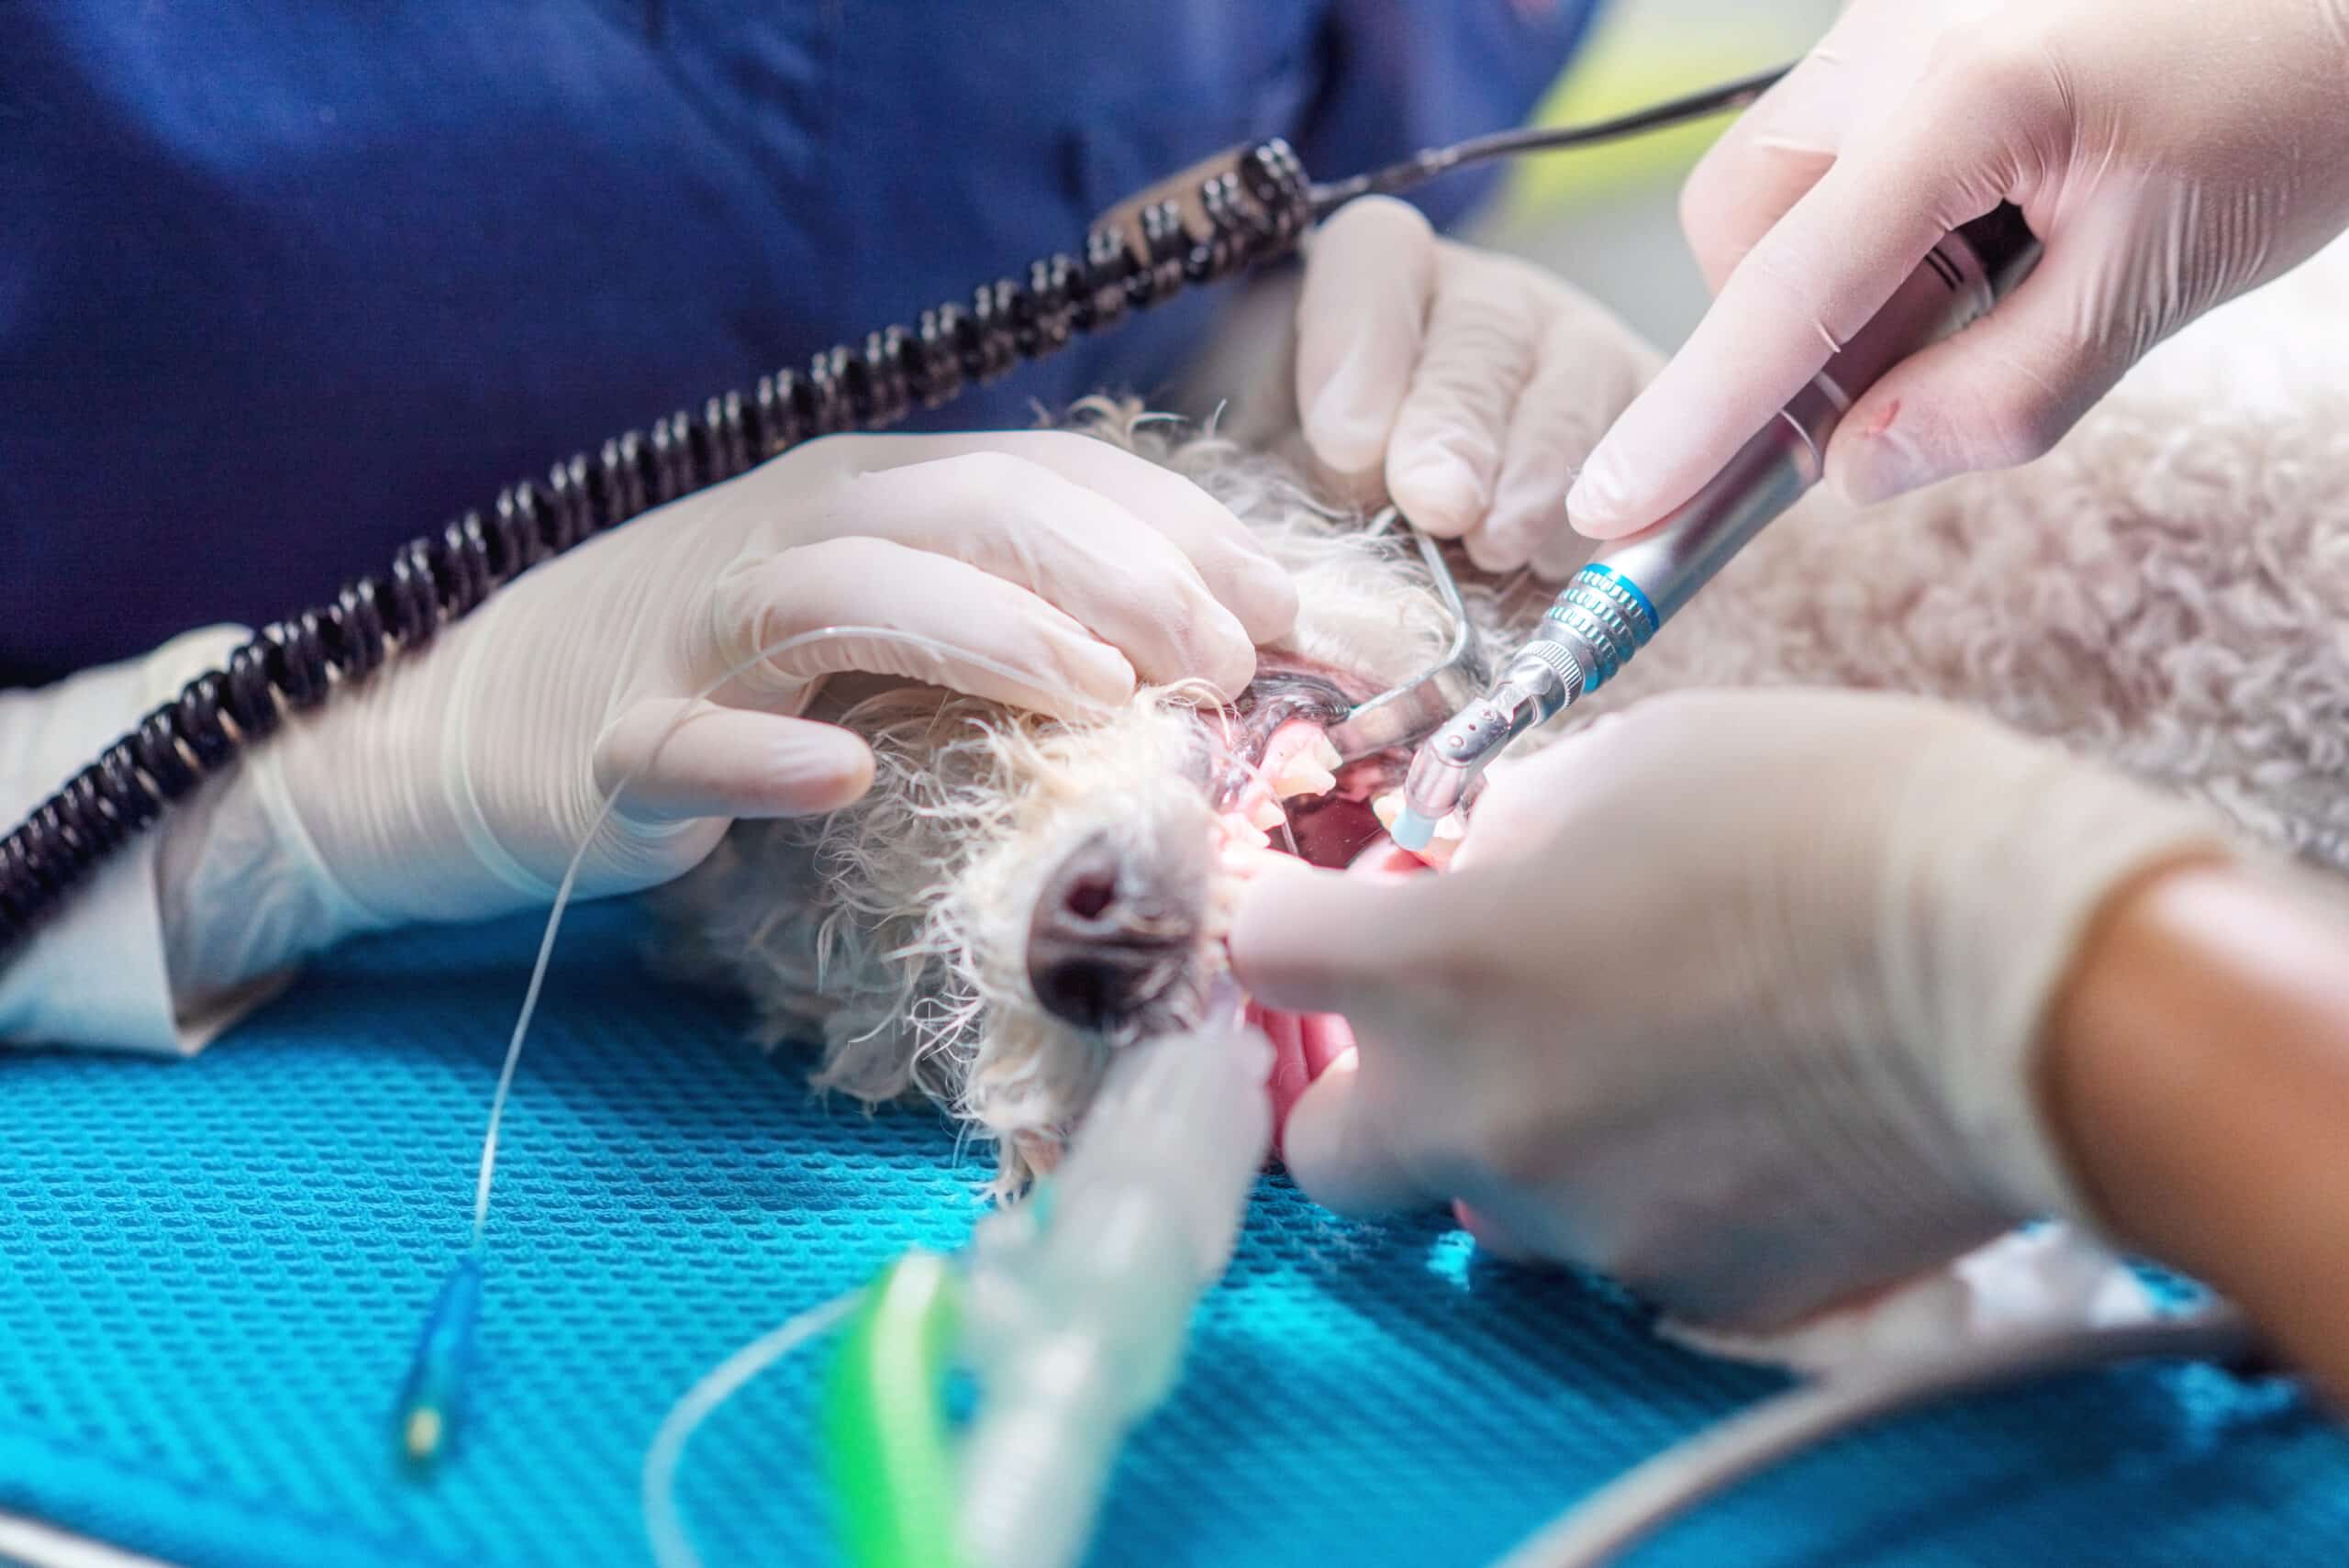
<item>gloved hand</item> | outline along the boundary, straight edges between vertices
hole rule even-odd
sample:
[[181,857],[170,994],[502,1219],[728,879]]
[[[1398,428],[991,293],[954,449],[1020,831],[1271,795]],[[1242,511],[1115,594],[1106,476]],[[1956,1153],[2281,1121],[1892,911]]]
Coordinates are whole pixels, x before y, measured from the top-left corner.
[[1460,1200],[1480,1238],[1505,1251],[1575,1261],[1605,1269],[1691,1322],[1762,1331],[1943,1260],[2031,1215],[2085,1217],[2036,1106],[2034,1052],[2054,998],[2100,906],[2160,862],[2224,851],[2222,833],[2200,814],[1954,708],[1883,695],[1782,691],[1672,695],[1628,709],[1494,777],[1450,873],[1392,882],[1268,866],[1243,896],[1230,943],[1237,975],[1265,1006],[1345,1014],[1359,1045],[1303,1095],[1285,1132],[1287,1163],[1308,1194],[1341,1212],[1370,1213],[1426,1200]]
[[1590,547],[1565,526],[1559,505],[1576,465],[1661,362],[1657,354],[1600,306],[1539,266],[1437,238],[1417,208],[1382,196],[1347,204],[1311,239],[1297,315],[1296,400],[1307,445],[1329,477],[1364,495],[1386,494],[1425,532],[1461,539],[1475,564],[1496,573],[1528,566],[1558,581],[1586,561]]
[[[590,541],[511,584],[419,657],[396,661],[370,684],[297,718],[173,828],[161,857],[162,906],[176,986],[226,986],[353,929],[414,920],[470,918],[547,901],[612,789],[641,769],[600,828],[578,879],[583,896],[639,888],[682,874],[713,849],[731,818],[821,813],[861,795],[874,766],[864,743],[847,731],[794,717],[827,673],[896,674],[1055,712],[1125,700],[1137,683],[1203,677],[1230,694],[1252,675],[1254,642],[1285,633],[1296,611],[1293,585],[1233,516],[1186,480],[1100,440],[1064,431],[995,435],[838,437],[817,442]],[[927,633],[996,667],[866,638],[826,639],[751,665],[703,702],[701,688],[792,634],[842,625]]]
[[1598,445],[1567,500],[1575,527],[1600,539],[1635,532],[1690,495],[1877,310],[1943,233],[2010,199],[2046,245],[2039,269],[1982,322],[1889,372],[1845,417],[1826,457],[1826,479],[1867,504],[1966,471],[2016,465],[2043,453],[2154,344],[2208,309],[2299,264],[2349,223],[2349,6],[2338,0],[1854,0],[1820,46],[1731,128],[1687,182],[1683,223],[1717,299],[1688,342]]

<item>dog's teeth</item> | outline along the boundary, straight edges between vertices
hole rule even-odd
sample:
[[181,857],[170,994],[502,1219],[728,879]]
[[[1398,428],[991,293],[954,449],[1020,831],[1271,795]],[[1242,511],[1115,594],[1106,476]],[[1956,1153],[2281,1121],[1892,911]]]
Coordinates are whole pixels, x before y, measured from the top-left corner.
[[1259,835],[1256,842],[1235,841],[1227,844],[1220,854],[1221,868],[1227,879],[1226,895],[1235,906],[1243,884],[1252,879],[1264,865],[1274,860],[1288,858],[1269,847],[1269,841]]
[[[1336,785],[1335,774],[1310,756],[1301,755],[1292,761],[1280,775],[1273,780],[1273,791],[1281,799],[1326,794]],[[1320,743],[1326,749],[1328,744],[1325,740]]]
[[1269,833],[1251,822],[1234,817],[1225,817],[1224,822],[1227,841],[1225,853],[1228,859],[1245,851],[1268,849],[1270,842]]
[[1333,775],[1342,764],[1343,759],[1326,734],[1317,734],[1307,752],[1308,759],[1319,767]]
[[[1252,801],[1247,808],[1246,820],[1254,828],[1267,832],[1286,821],[1286,814],[1277,798],[1264,795]],[[1283,791],[1283,796],[1293,792]]]

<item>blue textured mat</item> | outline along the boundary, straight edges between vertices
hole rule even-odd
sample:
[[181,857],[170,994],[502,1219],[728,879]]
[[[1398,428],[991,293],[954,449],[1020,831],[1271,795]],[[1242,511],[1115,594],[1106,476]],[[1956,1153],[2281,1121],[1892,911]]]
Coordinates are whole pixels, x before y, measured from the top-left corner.
[[[909,1244],[952,1245],[967,1230],[979,1175],[932,1116],[813,1104],[794,1062],[741,1045],[724,1008],[661,987],[637,963],[635,915],[581,910],[565,936],[507,1125],[474,1424],[440,1476],[417,1485],[394,1465],[388,1410],[422,1312],[464,1233],[477,1134],[536,927],[412,935],[359,945],[193,1063],[0,1053],[0,1235],[7,1331],[0,1342],[0,1503],[191,1564],[643,1563],[635,1486],[640,1453],[659,1414],[707,1364],[786,1315],[856,1284]],[[1773,1385],[1771,1379],[1668,1350],[1603,1290],[1491,1266],[1436,1221],[1371,1229],[1328,1219],[1275,1179],[1264,1184],[1238,1265],[1204,1314],[1187,1381],[1122,1468],[1096,1562],[1237,1567],[1298,1562],[1477,1568],[1574,1496]],[[2301,1563],[2349,1557],[2349,1443],[2291,1393],[2195,1369],[2135,1369],[1983,1401],[1894,1426],[1756,1484],[1653,1544],[1640,1564]],[[712,1564],[834,1562],[809,1436],[812,1360],[759,1382],[696,1440],[682,1487],[687,1518]]]

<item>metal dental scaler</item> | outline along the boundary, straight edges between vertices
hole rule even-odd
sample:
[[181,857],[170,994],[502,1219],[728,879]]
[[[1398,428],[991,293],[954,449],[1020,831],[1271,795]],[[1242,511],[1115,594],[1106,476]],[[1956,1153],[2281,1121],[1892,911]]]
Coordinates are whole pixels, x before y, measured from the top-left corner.
[[1496,682],[1427,740],[1413,759],[1392,837],[1407,850],[1425,849],[1442,819],[1468,804],[1486,767],[1523,732],[1552,720],[1615,674],[1725,563],[1821,478],[1824,452],[1839,420],[1865,391],[1895,363],[1978,318],[2028,273],[2041,250],[2018,208],[2003,204],[1938,242],[1878,313],[1697,495],[1654,525],[1613,545],[1575,575],[1556,597],[1533,636],[1502,667]]

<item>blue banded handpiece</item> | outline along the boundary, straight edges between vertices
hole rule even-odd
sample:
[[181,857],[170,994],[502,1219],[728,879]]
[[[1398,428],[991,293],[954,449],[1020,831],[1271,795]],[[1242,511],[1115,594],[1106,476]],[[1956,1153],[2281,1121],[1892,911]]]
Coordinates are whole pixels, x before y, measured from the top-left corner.
[[1650,528],[1612,546],[1568,582],[1531,637],[1502,667],[1495,682],[1428,740],[1414,755],[1392,837],[1407,850],[1424,849],[1443,818],[1466,805],[1485,768],[1518,736],[1553,718],[1613,676],[1724,563],[1820,480],[1825,449],[1839,420],[1865,389],[1895,363],[1976,319],[2027,273],[2040,249],[2018,208],[2005,205],[1943,239],[1870,322],[1692,498]]

